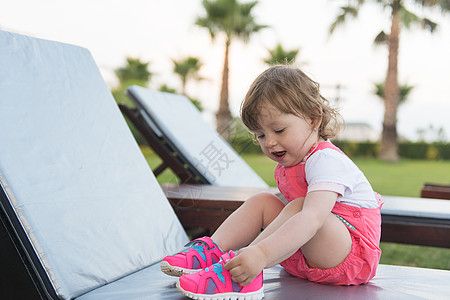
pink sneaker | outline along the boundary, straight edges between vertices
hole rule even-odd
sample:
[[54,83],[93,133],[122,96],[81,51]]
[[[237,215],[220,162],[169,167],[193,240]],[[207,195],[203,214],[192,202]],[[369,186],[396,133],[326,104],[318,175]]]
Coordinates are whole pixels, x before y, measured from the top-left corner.
[[203,237],[193,240],[184,246],[189,248],[172,256],[166,256],[162,261],[160,266],[162,272],[168,275],[178,277],[184,274],[190,274],[195,273],[219,261],[220,257],[225,253],[214,243],[210,237]]
[[258,300],[264,298],[263,287],[263,273],[259,274],[250,284],[243,287],[237,283],[231,280],[231,276],[229,272],[223,268],[224,263],[235,256],[234,252],[230,251],[222,256],[219,262],[195,274],[187,274],[180,277],[177,283],[177,289],[184,295],[193,299],[199,299],[210,300],[215,299],[219,300],[231,299],[248,300],[253,299]]

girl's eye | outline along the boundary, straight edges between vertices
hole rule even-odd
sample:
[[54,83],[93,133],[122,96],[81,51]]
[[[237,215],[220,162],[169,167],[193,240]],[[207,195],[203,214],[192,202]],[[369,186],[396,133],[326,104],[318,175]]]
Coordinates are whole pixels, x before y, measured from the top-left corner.
[[266,136],[263,134],[259,134],[261,135],[256,135],[256,136],[258,140],[263,138]]
[[279,134],[284,132],[285,130],[285,128],[279,130],[275,130],[275,133]]

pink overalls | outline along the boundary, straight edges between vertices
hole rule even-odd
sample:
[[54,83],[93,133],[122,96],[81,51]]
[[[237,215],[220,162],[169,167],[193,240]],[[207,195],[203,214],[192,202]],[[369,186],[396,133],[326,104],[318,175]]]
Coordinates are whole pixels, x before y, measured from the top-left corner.
[[[382,197],[376,193],[376,198],[380,207],[374,209],[362,208],[337,202],[331,211],[342,220],[348,222],[347,227],[352,238],[352,248],[350,253],[346,259],[341,264],[334,268],[328,269],[319,269],[309,268],[300,249],[289,258],[281,263],[281,264],[291,275],[317,282],[326,284],[341,285],[357,285],[367,282],[375,276],[376,271],[381,255],[379,244],[381,233],[381,219],[380,210],[383,203]],[[343,152],[329,142],[322,142],[308,155],[304,161],[297,165],[292,167],[286,167],[278,165],[275,170],[275,176],[279,190],[289,202],[297,198],[306,197],[308,185],[305,174],[305,162],[312,154],[328,147],[341,153]]]

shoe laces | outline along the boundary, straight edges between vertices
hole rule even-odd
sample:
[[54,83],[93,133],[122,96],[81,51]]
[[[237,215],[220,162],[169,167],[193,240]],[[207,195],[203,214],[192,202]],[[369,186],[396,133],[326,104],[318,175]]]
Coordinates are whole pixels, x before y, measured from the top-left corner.
[[[223,274],[224,270],[223,269],[224,262],[222,258],[220,258],[219,262],[215,263],[217,264],[212,265],[212,270],[217,276],[222,283],[225,284],[225,278]],[[210,267],[204,269],[205,272],[209,272],[210,271]]]
[[[214,244],[214,246],[210,248],[208,244],[206,242],[202,241],[194,241],[187,244],[185,245],[189,248],[179,253],[185,255],[186,255],[187,251],[188,253],[190,249],[192,249],[198,253],[202,258],[205,262],[207,260],[206,258],[205,251],[208,251],[212,250],[216,247]],[[205,249],[206,246],[206,250]]]

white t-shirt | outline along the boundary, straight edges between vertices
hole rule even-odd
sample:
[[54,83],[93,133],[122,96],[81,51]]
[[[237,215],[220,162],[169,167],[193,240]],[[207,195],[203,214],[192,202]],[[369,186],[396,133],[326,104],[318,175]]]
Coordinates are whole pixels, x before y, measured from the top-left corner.
[[324,190],[335,192],[339,194],[337,201],[349,205],[365,208],[377,208],[378,204],[373,189],[363,173],[347,156],[335,150],[328,148],[314,152],[306,161],[305,168],[306,181],[308,182],[308,193],[313,191]]

